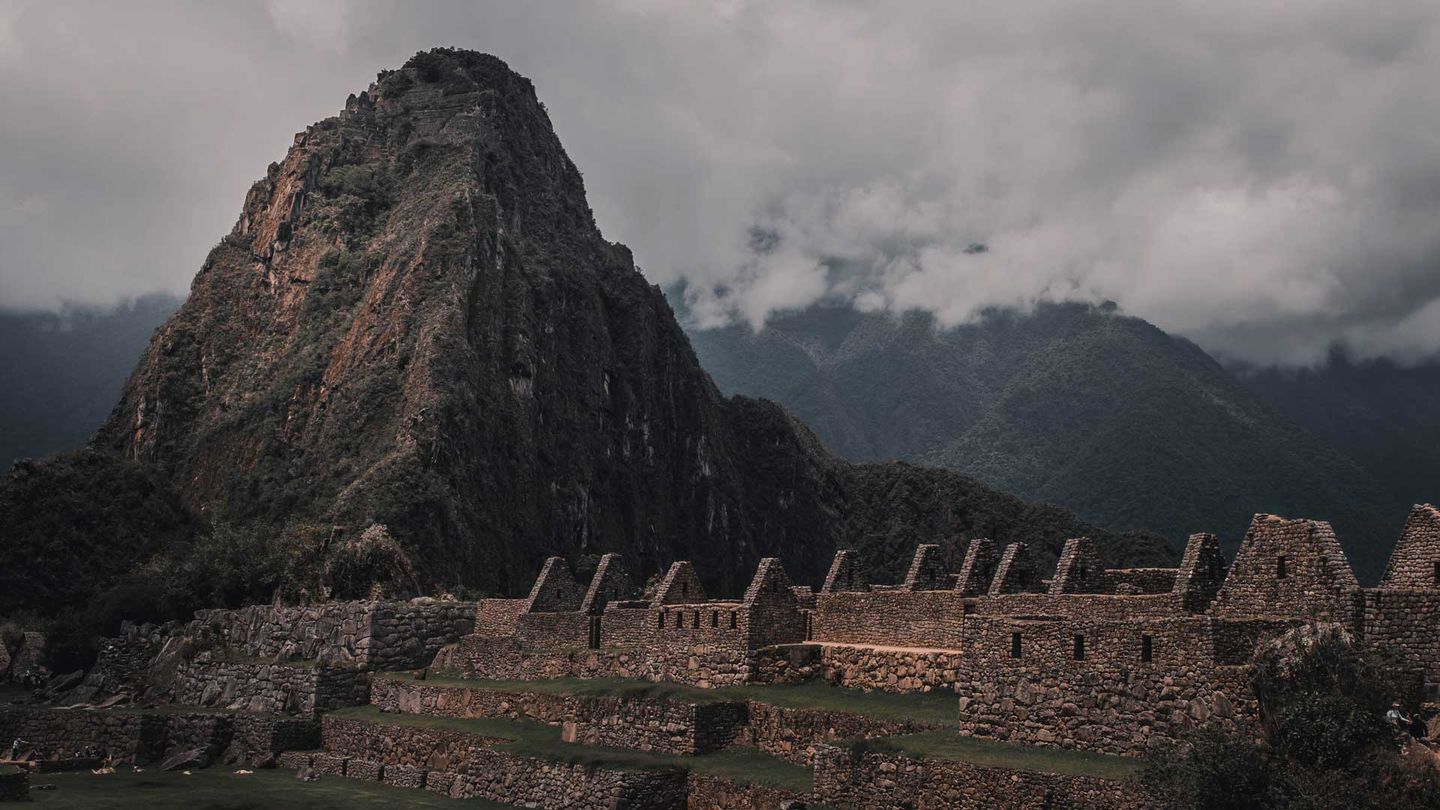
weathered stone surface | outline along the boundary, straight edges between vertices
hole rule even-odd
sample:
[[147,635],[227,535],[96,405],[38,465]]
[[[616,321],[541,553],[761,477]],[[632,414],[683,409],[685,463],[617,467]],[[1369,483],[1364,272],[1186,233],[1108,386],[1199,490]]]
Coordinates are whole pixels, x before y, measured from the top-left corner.
[[1098,778],[981,766],[933,758],[921,760],[872,752],[857,756],[840,748],[826,747],[819,752],[815,769],[816,794],[825,802],[859,810],[885,810],[903,806],[987,810],[998,806],[1088,808],[1096,810],[1136,810],[1156,805],[1132,783]]

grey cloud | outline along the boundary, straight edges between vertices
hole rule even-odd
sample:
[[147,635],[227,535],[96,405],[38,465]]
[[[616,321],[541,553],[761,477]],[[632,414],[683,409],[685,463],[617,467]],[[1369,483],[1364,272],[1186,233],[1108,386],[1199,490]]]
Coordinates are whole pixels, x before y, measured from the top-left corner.
[[760,326],[773,311],[839,296],[868,309],[926,308],[951,325],[987,308],[1066,298],[1108,300],[1217,351],[1260,362],[1312,362],[1338,339],[1361,353],[1419,358],[1440,349],[1440,46],[1440,8],[1428,0],[1389,2],[1181,2],[882,3],[830,2],[684,4],[630,0],[586,4],[271,0],[251,5],[0,3],[0,305],[55,306],[62,300],[101,303],[159,288],[182,290],[208,248],[230,225],[246,187],[304,124],[334,112],[343,97],[420,49],[444,44],[491,51],[534,79],[564,142],[583,172],[602,229],[630,245],[652,281],[687,281],[693,312],[708,323],[740,318]]

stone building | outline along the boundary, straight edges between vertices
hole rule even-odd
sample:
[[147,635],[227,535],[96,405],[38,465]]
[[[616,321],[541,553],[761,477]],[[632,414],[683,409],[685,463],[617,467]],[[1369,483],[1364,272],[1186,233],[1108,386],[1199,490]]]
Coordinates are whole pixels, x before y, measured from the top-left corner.
[[476,677],[635,677],[707,686],[819,678],[850,687],[896,691],[954,691],[963,733],[1021,742],[1136,754],[1156,739],[1173,739],[1195,725],[1241,726],[1255,719],[1256,709],[1248,687],[1249,659],[1258,642],[1303,622],[1338,623],[1391,662],[1398,674],[1434,700],[1440,689],[1440,510],[1416,506],[1380,587],[1361,588],[1330,525],[1320,521],[1256,515],[1232,563],[1227,566],[1213,534],[1192,535],[1178,568],[1105,569],[1088,537],[1069,540],[1049,578],[1035,566],[1023,542],[998,549],[986,538],[970,541],[959,572],[943,570],[936,545],[920,545],[902,583],[878,584],[848,550],[838,552],[818,594],[792,584],[777,558],[763,560],[745,593],[737,598],[709,598],[690,562],[674,562],[648,601],[627,593],[618,559],[608,555],[587,588],[576,582],[561,558],[548,560],[528,598],[482,600],[474,633],[437,657],[436,665]]

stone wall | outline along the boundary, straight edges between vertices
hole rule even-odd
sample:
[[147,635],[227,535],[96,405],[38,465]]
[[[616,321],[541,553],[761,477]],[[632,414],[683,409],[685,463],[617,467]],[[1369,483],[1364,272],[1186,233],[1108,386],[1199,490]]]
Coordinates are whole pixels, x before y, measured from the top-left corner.
[[230,716],[232,731],[230,746],[225,757],[225,761],[256,763],[285,752],[313,749],[320,746],[320,733],[318,721],[307,718],[291,718],[237,713]]
[[[536,680],[565,677],[584,678],[635,678],[697,685],[703,688],[743,684],[749,679],[751,656],[735,645],[705,641],[705,630],[686,627],[671,627],[669,642],[649,647],[644,644],[596,649],[529,650],[516,639],[498,639],[470,636],[438,655],[435,662],[436,668],[475,678]],[[629,611],[640,613],[647,622],[658,618],[655,610]],[[667,616],[671,621],[680,612],[672,611]],[[614,607],[605,614],[608,620],[615,612]]]
[[322,744],[327,752],[342,757],[378,761],[390,765],[402,765],[426,770],[455,771],[485,747],[508,742],[503,738],[446,729],[421,727],[398,723],[384,723],[327,715],[321,721]]
[[1414,505],[1409,516],[1403,533],[1393,552],[1380,586],[1386,589],[1440,589],[1440,512],[1433,504]]
[[686,774],[682,771],[620,771],[539,759],[489,748],[504,740],[449,730],[374,723],[331,716],[321,721],[326,753],[310,755],[311,766],[326,772],[349,775],[352,763],[358,764],[355,777],[382,780],[393,767],[406,783],[420,782],[426,788],[454,798],[478,798],[552,810],[610,810],[614,808],[669,810],[686,805]]
[[476,686],[435,685],[423,681],[378,677],[372,682],[370,703],[381,711],[406,714],[464,718],[500,717],[533,719],[558,725],[569,717],[572,700],[569,696],[539,692],[490,689]]
[[927,730],[933,726],[923,722],[911,720],[881,720],[851,713],[812,709],[797,709],[750,701],[747,707],[748,721],[734,742],[801,765],[811,766],[817,750],[825,744],[842,740],[897,735]]
[[766,785],[741,784],[728,780],[691,772],[686,781],[686,804],[682,806],[690,810],[776,810],[784,806],[786,802],[794,802],[803,807],[809,798],[808,794]]
[[482,636],[496,638],[510,637],[516,635],[516,624],[519,616],[527,611],[528,599],[482,599],[478,604],[475,633]]
[[203,656],[180,664],[171,683],[169,700],[175,704],[232,709],[260,714],[289,714],[308,715],[337,708],[364,704],[368,699],[368,674],[358,670],[329,668],[312,662],[272,663],[215,659]]
[[1440,591],[1374,589],[1365,591],[1363,607],[1363,641],[1366,646],[1383,657],[1394,662],[1425,689],[1425,698],[1430,701],[1440,701]]
[[1277,630],[1268,623],[1235,623],[1234,628],[1207,618],[1156,618],[1142,623],[1053,617],[1030,619],[972,616],[966,619],[968,643],[965,651],[826,645],[768,650],[756,661],[756,679],[778,682],[821,678],[845,687],[900,692],[944,690],[956,693],[962,733],[1016,742],[1127,754],[1141,754],[1156,740],[1174,740],[1199,724],[1236,729],[1254,721],[1257,711],[1248,684],[1248,669],[1219,662],[1214,645],[1216,635],[1250,640],[1243,661],[1265,630]]
[[243,762],[255,762],[284,751],[317,746],[319,740],[317,723],[307,720],[218,712],[149,712],[125,709],[105,710],[59,710],[35,707],[0,709],[0,737],[6,741],[23,740],[21,750],[34,750],[42,759],[70,759],[91,756],[140,765],[160,760],[172,753],[199,749],[209,758]]
[[62,711],[40,708],[16,707],[0,709],[0,738],[8,744],[11,740],[22,739],[21,750],[33,750],[41,759],[109,758],[118,763],[145,764],[159,759],[165,749],[167,734],[167,717],[133,712],[80,710]]
[[563,729],[563,740],[588,745],[682,755],[706,754],[723,749],[736,740],[747,723],[747,706],[738,702],[690,703],[668,700],[653,700],[586,696],[572,698]]
[[618,771],[517,756],[487,749],[479,752],[459,770],[449,792],[452,798],[480,798],[547,810],[611,810],[616,807],[631,810],[672,810],[686,805],[686,774],[682,771]]
[[976,600],[964,597],[956,590],[910,592],[898,591],[838,591],[819,594],[812,620],[811,639],[816,641],[883,646],[960,649],[964,640],[963,617]]
[[1117,780],[990,767],[933,758],[915,759],[900,755],[871,752],[859,754],[828,746],[818,754],[815,770],[815,792],[821,802],[861,810],[890,810],[895,807],[964,809],[997,807],[1001,796],[1005,807],[1127,809],[1155,806],[1134,784]]
[[333,602],[301,607],[254,606],[233,610],[207,610],[197,612],[196,618],[182,629],[185,634],[240,656],[286,660],[322,661],[330,665],[379,670],[396,670],[426,666],[440,648],[475,630],[476,604],[422,598],[405,602]]
[[1329,523],[1310,520],[1291,520],[1264,514],[1255,517],[1210,611],[1215,616],[1286,616],[1325,622],[1337,622],[1353,628],[1356,618],[1355,598],[1360,586]]
[[1129,595],[1094,593],[1075,594],[1017,593],[982,598],[975,601],[973,613],[984,616],[1008,616],[1015,617],[1052,616],[1115,620],[1165,618],[1181,616],[1180,601],[1173,593],[1156,593]]

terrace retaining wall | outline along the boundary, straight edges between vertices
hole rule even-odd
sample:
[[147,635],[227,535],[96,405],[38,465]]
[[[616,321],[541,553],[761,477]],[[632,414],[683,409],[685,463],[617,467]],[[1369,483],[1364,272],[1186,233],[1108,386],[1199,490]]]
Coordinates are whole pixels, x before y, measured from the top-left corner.
[[820,801],[858,810],[887,810],[898,807],[955,810],[996,807],[1001,796],[1006,807],[1083,808],[1126,810],[1153,807],[1154,803],[1132,782],[1093,777],[1047,773],[987,766],[933,758],[915,759],[901,755],[872,752],[856,754],[832,746],[818,751],[815,770],[816,794]]

